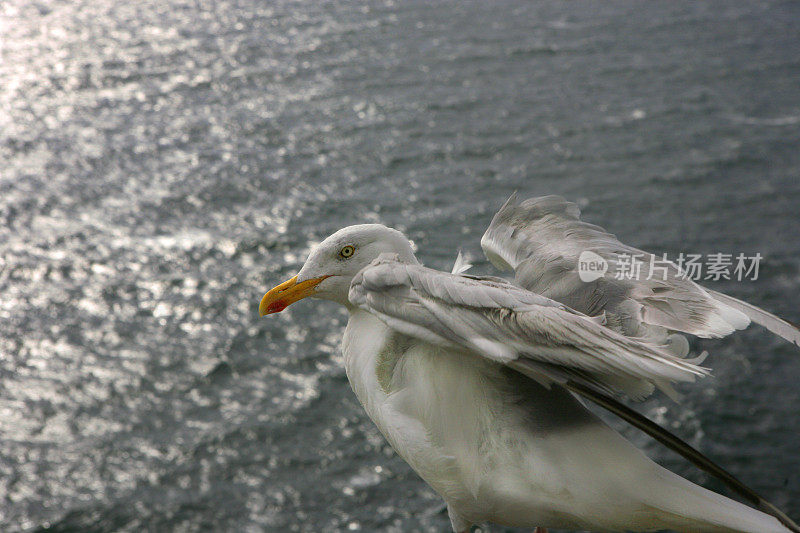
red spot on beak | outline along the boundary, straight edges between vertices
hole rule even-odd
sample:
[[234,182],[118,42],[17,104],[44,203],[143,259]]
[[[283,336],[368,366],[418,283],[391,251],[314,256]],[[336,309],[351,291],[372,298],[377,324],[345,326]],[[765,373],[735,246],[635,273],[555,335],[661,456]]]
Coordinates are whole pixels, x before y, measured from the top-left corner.
[[267,309],[267,313],[274,313],[283,311],[289,305],[282,300],[277,300],[277,301],[270,303]]

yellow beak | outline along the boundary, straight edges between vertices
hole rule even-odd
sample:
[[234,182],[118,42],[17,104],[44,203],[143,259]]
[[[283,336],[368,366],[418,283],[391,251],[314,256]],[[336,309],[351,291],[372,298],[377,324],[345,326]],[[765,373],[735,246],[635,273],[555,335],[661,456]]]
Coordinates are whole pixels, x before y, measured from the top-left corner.
[[294,277],[280,284],[267,292],[263,297],[259,306],[259,315],[262,316],[269,314],[280,312],[293,303],[314,294],[316,286],[325,279],[331,276],[324,276],[303,281],[298,284],[296,275]]

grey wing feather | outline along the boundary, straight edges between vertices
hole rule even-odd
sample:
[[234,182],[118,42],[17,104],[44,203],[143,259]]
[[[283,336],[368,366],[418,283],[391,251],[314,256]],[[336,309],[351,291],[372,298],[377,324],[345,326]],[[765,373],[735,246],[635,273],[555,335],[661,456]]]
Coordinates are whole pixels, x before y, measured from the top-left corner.
[[351,303],[372,313],[398,331],[439,345],[464,349],[514,368],[526,361],[537,362],[544,382],[556,382],[565,374],[610,390],[621,391],[636,399],[645,396],[657,385],[670,393],[669,382],[690,381],[708,372],[697,365],[700,361],[676,357],[663,347],[626,337],[604,326],[601,317],[589,317],[552,300],[504,281],[482,280],[441,272],[383,257],[361,271],[352,282],[349,295]]
[[800,328],[758,307],[719,292],[706,289],[713,298],[746,315],[754,322],[762,326],[771,332],[799,346],[800,346]]
[[[500,268],[514,269],[516,282],[521,286],[558,301],[589,315],[605,312],[609,326],[626,335],[673,344],[673,353],[685,352],[688,343],[671,332],[681,332],[703,337],[721,337],[748,326],[751,320],[766,326],[771,331],[795,343],[800,339],[800,330],[761,309],[703,288],[686,277],[674,263],[622,243],[614,236],[598,226],[581,221],[579,207],[555,195],[519,201],[513,194],[495,216],[480,243],[490,261]],[[608,265],[604,275],[589,281],[581,280],[579,262],[587,251],[598,256]],[[631,266],[634,257],[640,262],[642,270],[638,276],[617,276]],[[651,274],[648,270],[651,265],[656,266]]]

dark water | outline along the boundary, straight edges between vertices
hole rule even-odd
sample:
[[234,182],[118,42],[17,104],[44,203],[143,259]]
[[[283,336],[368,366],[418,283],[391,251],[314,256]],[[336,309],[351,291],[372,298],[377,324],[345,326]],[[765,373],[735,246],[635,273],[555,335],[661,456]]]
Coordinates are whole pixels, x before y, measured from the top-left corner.
[[[585,218],[605,226],[629,243],[657,252],[760,253],[765,257],[758,280],[709,284],[800,323],[800,148],[800,4],[787,2],[623,3],[258,1],[254,0],[180,1],[4,0],[0,8],[0,530],[13,531],[50,527],[53,531],[341,530],[446,531],[449,526],[440,500],[393,454],[354,400],[341,366],[337,347],[346,315],[330,303],[302,302],[275,318],[258,320],[256,308],[263,291],[297,271],[311,244],[348,223],[380,221],[403,230],[418,244],[420,258],[431,267],[448,268],[459,246],[478,255],[478,241],[492,214],[514,189],[524,196],[556,193],[581,202]],[[753,328],[726,341],[695,343],[711,350],[715,377],[687,389],[682,405],[651,399],[643,411],[671,427],[800,520],[800,350]],[[715,489],[721,488],[633,431],[626,432],[663,464]]]

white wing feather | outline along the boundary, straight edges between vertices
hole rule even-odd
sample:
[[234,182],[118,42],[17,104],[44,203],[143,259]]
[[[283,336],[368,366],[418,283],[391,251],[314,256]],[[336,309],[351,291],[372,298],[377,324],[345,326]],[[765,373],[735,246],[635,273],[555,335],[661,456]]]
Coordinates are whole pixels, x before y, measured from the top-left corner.
[[474,265],[472,265],[470,257],[459,250],[455,261],[451,271],[452,274],[461,274],[465,272],[470,269]]
[[[520,202],[513,194],[495,216],[481,240],[481,245],[490,261],[500,268],[514,269],[516,282],[525,288],[553,299],[591,316],[605,311],[610,326],[628,336],[646,337],[655,343],[668,341],[672,331],[687,333],[702,337],[721,337],[748,326],[752,319],[781,337],[800,345],[800,329],[793,325],[757,307],[702,287],[685,277],[676,265],[638,249],[626,245],[600,227],[581,221],[579,207],[557,196],[533,198]],[[605,275],[589,282],[581,281],[579,271],[579,257],[586,251],[599,255],[609,265]],[[635,255],[645,266],[639,279],[616,279],[615,275]],[[647,276],[644,271],[651,263],[666,268],[666,280],[659,269],[657,276]],[[685,351],[686,342],[671,334],[675,346],[673,353]]]
[[506,282],[459,276],[400,262],[396,258],[382,256],[360,272],[353,280],[349,294],[351,303],[374,314],[396,331],[439,345],[465,348],[476,354],[510,366],[525,360],[538,363],[537,369],[547,378],[557,381],[563,373],[584,378],[607,389],[618,390],[637,398],[651,392],[654,384],[669,391],[668,382],[692,381],[708,371],[696,365],[700,360],[678,358],[663,347],[624,336],[604,326],[602,317],[589,317],[550,299]]

